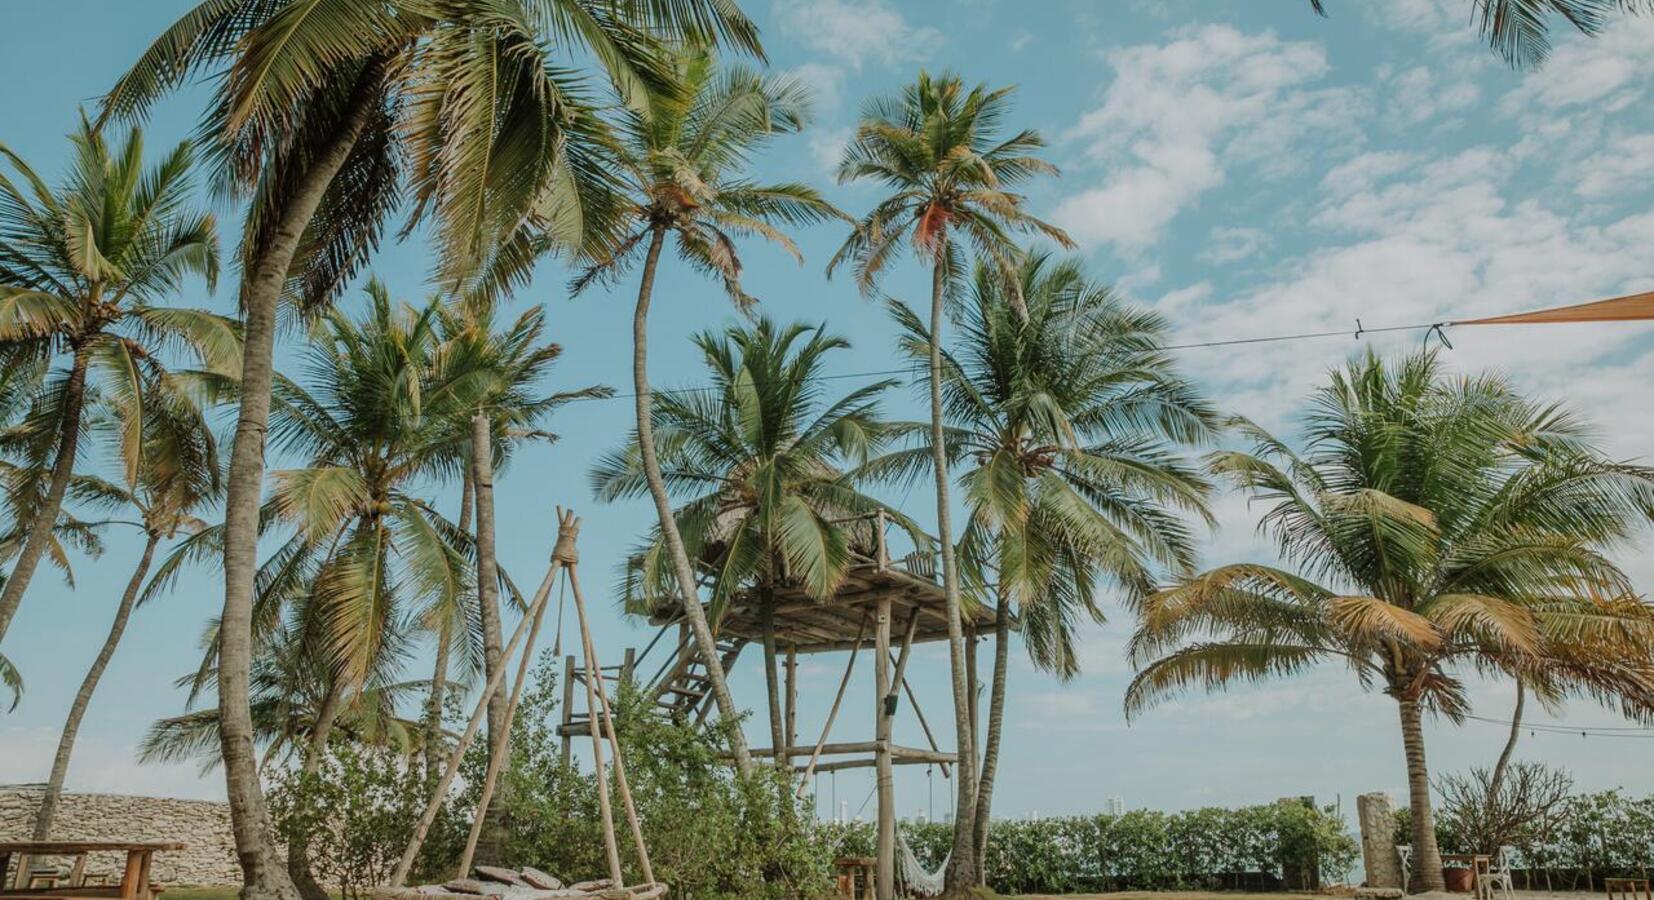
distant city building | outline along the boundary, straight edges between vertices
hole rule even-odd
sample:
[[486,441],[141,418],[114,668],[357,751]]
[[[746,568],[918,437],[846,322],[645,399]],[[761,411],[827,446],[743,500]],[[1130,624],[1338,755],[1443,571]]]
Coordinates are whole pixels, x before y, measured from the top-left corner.
[[1106,799],[1105,805],[1106,813],[1111,816],[1119,816],[1124,814],[1125,810],[1123,799],[1117,796],[1111,796]]

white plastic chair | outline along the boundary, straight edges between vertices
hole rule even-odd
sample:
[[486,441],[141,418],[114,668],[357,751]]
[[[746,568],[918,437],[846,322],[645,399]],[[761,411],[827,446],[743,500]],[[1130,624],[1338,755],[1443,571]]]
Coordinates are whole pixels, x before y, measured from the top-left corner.
[[1400,865],[1400,872],[1403,892],[1407,892],[1410,876],[1410,862],[1412,855],[1412,848],[1410,844],[1396,844],[1395,849]]
[[1507,900],[1514,900],[1513,895],[1514,890],[1512,873],[1515,848],[1508,846],[1501,846],[1488,873],[1484,877],[1487,883],[1489,897],[1494,896],[1493,891],[1503,890]]

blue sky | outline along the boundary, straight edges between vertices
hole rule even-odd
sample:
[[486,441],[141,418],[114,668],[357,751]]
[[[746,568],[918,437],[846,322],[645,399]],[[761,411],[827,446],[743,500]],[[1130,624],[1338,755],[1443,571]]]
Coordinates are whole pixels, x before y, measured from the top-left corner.
[[[808,80],[818,95],[817,124],[760,161],[765,174],[814,181],[848,211],[863,212],[877,195],[871,188],[831,186],[829,174],[863,97],[896,89],[920,67],[956,69],[969,80],[1020,86],[1014,123],[1041,129],[1065,175],[1031,189],[1032,207],[1070,229],[1095,275],[1172,318],[1178,343],[1466,318],[1654,288],[1650,175],[1654,170],[1654,21],[1622,21],[1595,42],[1561,34],[1550,66],[1536,74],[1511,73],[1477,43],[1464,0],[1333,3],[1330,21],[1311,16],[1305,3],[1095,2],[752,0],[774,66]],[[1174,701],[1127,725],[1122,716],[1124,610],[1086,636],[1084,675],[1060,685],[1017,661],[998,810],[1004,815],[1097,811],[1111,795],[1133,806],[1177,807],[1401,791],[1402,764],[1393,705],[1334,668],[1262,688]],[[53,175],[78,104],[89,104],[186,3],[57,0],[8,4],[0,34],[0,139]],[[536,579],[553,539],[552,504],[574,505],[585,518],[583,567],[597,606],[597,639],[610,659],[652,634],[621,619],[611,601],[617,563],[652,515],[646,504],[596,505],[585,484],[590,462],[624,435],[631,408],[621,401],[572,406],[552,424],[564,441],[518,458],[501,490],[502,559],[524,582]],[[217,797],[222,783],[187,766],[137,766],[132,748],[150,722],[182,707],[172,679],[195,666],[200,628],[222,599],[219,581],[200,571],[138,615],[83,728],[70,788]],[[1653,442],[1654,329],[1637,325],[1454,329],[1449,359],[1460,369],[1502,368],[1533,394],[1565,401],[1600,427],[1602,444],[1618,457],[1647,457]],[[49,574],[36,579],[5,649],[30,680],[23,706],[0,722],[0,782],[43,780],[61,718],[139,549],[136,540],[115,536],[106,556],[80,564],[77,592]],[[854,343],[831,364],[841,374],[890,368],[894,332],[884,312],[820,270],[842,233],[825,226],[801,235],[805,267],[762,245],[747,248],[748,286],[775,319],[822,322]],[[1358,344],[1349,338],[1183,351],[1182,361],[1220,406],[1289,432],[1297,402]],[[566,348],[556,385],[629,384],[627,328],[634,280],[570,301],[563,271],[548,263],[516,303],[546,305],[554,335]],[[699,380],[685,334],[732,321],[720,292],[683,266],[663,271],[652,328],[652,376],[661,387]],[[1520,756],[1570,765],[1581,787],[1654,790],[1646,742],[1540,734],[1523,740]],[[1504,736],[1498,725],[1431,726],[1430,759],[1438,772],[1491,762]],[[1224,497],[1207,562],[1270,558],[1240,497]],[[383,251],[371,269],[407,299],[424,297],[429,248],[415,240]],[[837,682],[841,657],[807,662],[799,728],[813,735]],[[148,127],[153,151],[188,134],[205,96],[198,88],[164,104]],[[945,654],[929,645],[910,670],[932,720],[946,722]],[[853,740],[871,731],[865,666],[834,736]],[[899,809],[907,816],[931,802],[924,771],[899,774]],[[855,810],[871,790],[868,778],[847,773],[819,785]],[[1492,683],[1474,689],[1478,715],[1507,718],[1512,690]],[[762,707],[761,680],[751,657],[732,676],[743,706]],[[1647,538],[1618,554],[1642,586],[1654,579]],[[905,264],[887,284],[895,296],[922,299],[920,273]],[[1556,713],[1569,724],[1622,724],[1611,714],[1581,705]],[[923,489],[890,496],[923,521],[934,517]],[[920,406],[906,389],[890,395],[891,415],[919,416]],[[1418,346],[1412,333],[1362,339],[1384,350]],[[232,293],[185,298],[231,311]],[[897,740],[922,741],[905,717]]]

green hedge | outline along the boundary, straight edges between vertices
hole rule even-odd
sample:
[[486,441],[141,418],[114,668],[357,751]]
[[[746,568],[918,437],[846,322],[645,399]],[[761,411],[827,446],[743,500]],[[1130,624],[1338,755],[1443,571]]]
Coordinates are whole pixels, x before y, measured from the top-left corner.
[[[1209,808],[1173,813],[1139,809],[1117,816],[1058,817],[1035,821],[996,821],[991,831],[985,864],[989,887],[1000,893],[1063,893],[1132,890],[1307,887],[1316,870],[1327,880],[1343,879],[1358,857],[1358,846],[1341,819],[1328,810],[1319,810],[1292,801],[1231,809]],[[934,868],[945,857],[951,838],[951,825],[906,823],[900,826],[915,854],[927,868]],[[874,831],[867,822],[823,828],[840,855],[871,855]]]

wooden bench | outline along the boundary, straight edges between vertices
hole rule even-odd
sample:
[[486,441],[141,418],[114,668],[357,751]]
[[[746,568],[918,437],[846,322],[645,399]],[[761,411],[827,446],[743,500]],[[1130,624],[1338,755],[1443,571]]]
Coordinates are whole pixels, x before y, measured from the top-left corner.
[[1654,900],[1654,890],[1650,890],[1650,879],[1638,877],[1611,877],[1604,880],[1608,900]]
[[[182,850],[186,845],[175,842],[82,841],[0,842],[0,900],[49,900],[53,898],[73,898],[77,900],[153,900],[165,888],[150,881],[153,856],[156,852]],[[126,861],[120,884],[116,886],[95,886],[85,884],[85,863],[87,855],[94,852],[126,853]],[[75,860],[66,886],[36,887],[29,859],[42,856],[70,857]],[[12,856],[17,856],[17,873],[8,890],[3,881]]]

